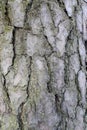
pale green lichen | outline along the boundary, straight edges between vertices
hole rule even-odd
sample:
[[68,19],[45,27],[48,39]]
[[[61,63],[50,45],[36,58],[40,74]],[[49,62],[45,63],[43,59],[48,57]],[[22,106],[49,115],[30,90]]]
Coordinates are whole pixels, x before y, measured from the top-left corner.
[[5,32],[9,32],[13,30],[13,27],[11,26],[7,26],[6,24],[5,28]]
[[9,114],[10,115],[6,115],[3,117],[2,118],[1,130],[17,130],[19,126],[18,125],[17,117],[15,115]]
[[8,25],[4,26],[4,32],[0,37],[0,43],[1,47],[4,43],[4,45],[8,43],[8,44],[11,43],[12,39],[13,27],[11,26],[6,26]]

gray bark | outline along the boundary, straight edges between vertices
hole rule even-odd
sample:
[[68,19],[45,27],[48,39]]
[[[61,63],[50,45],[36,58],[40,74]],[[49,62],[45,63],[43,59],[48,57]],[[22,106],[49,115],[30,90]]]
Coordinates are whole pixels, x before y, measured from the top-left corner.
[[87,60],[86,56],[87,50],[87,0],[0,0],[0,130],[87,130],[87,97],[86,72]]

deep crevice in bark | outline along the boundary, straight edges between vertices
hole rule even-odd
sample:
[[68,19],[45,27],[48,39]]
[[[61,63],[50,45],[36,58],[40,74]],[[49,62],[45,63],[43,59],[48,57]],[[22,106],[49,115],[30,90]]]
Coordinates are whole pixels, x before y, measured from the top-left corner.
[[15,47],[15,43],[16,31],[16,27],[14,27],[13,32],[12,40],[13,48],[13,56],[12,63],[12,67],[14,65],[14,61],[16,57]]
[[25,14],[24,23],[24,28],[26,28],[26,26],[27,22],[26,24],[28,17],[28,13],[32,7],[33,3],[33,0],[31,0],[27,5],[25,10]]
[[31,69],[32,61],[32,57],[30,57],[30,63],[29,67],[30,71],[28,77],[28,82],[26,91],[27,93],[27,97],[26,102],[28,100],[29,96],[29,88],[31,76],[32,70]]
[[8,112],[11,112],[12,110],[10,104],[11,103],[9,94],[8,89],[6,86],[6,79],[4,75],[2,73],[3,81],[3,88],[4,94],[5,98],[4,96],[5,100],[4,98],[6,105],[7,103],[8,108]]
[[9,17],[8,4],[8,0],[6,0],[5,5],[5,19],[7,23],[7,24],[11,26],[11,21]]
[[86,39],[85,44],[86,56],[85,63],[86,73],[86,82],[87,80],[87,40]]
[[28,81],[26,90],[27,96],[25,101],[21,103],[18,109],[18,113],[17,117],[20,130],[24,130],[24,125],[22,117],[23,110],[24,108],[24,104],[28,101],[29,97],[29,89],[30,81],[32,70],[31,69],[32,61],[32,57],[28,57],[30,58],[30,64],[28,69],[29,69]]
[[3,85],[4,90],[6,94],[8,100],[10,103],[10,98],[7,87],[6,86],[6,80],[4,75],[2,74],[4,80]]
[[24,127],[22,118],[22,114],[24,103],[25,102],[21,103],[21,104],[18,109],[18,115],[17,116],[19,127],[20,130],[24,130]]

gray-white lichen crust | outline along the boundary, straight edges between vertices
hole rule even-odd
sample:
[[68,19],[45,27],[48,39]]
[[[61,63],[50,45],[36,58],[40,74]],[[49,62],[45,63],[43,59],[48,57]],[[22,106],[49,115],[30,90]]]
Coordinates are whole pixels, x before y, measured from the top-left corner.
[[87,67],[87,0],[4,0],[0,1],[0,130],[87,130]]

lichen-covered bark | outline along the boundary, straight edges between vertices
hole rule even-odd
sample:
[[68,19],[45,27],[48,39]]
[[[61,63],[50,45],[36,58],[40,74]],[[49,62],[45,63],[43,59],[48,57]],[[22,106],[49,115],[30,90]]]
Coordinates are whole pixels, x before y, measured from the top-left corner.
[[87,130],[87,87],[86,82],[87,78],[86,74],[87,66],[87,5],[87,0],[0,0],[0,130]]

